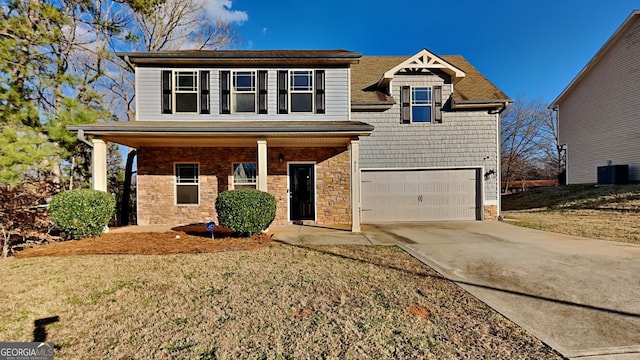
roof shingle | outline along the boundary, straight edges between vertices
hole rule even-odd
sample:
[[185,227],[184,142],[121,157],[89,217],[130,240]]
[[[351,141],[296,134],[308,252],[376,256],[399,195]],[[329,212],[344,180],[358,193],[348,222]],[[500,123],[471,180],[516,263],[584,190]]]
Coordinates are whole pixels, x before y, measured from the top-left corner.
[[[385,72],[409,58],[409,56],[363,56],[358,64],[352,64],[351,69],[352,85],[351,89],[352,103],[394,102],[393,98],[377,87],[377,83]],[[465,59],[459,55],[441,56],[442,59],[465,72],[465,77],[458,81],[454,86],[453,100],[458,103],[510,102],[509,97],[486,78]]]

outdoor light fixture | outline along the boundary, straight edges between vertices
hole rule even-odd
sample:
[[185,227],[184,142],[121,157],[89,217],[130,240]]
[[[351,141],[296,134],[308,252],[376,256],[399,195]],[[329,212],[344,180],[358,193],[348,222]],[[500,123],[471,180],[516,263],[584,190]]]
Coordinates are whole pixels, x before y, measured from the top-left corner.
[[279,162],[282,164],[284,162],[284,158],[282,154],[279,154]]

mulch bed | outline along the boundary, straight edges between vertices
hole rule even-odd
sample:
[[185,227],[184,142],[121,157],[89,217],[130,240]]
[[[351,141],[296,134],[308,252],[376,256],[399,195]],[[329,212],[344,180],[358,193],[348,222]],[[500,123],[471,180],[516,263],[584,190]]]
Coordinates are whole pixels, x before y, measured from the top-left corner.
[[162,233],[106,233],[100,237],[66,241],[37,246],[16,253],[15,258],[24,258],[46,256],[65,256],[95,254],[127,254],[160,255],[186,253],[190,254],[242,250],[249,250],[268,246],[271,242],[271,236],[267,234],[257,234],[250,238],[225,237],[212,239],[210,234],[199,234],[170,231]]

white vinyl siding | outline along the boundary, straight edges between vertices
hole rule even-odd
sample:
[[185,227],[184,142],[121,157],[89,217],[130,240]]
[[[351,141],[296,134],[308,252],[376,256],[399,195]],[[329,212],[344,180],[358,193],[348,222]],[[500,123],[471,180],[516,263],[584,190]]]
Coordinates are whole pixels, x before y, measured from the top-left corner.
[[210,108],[210,114],[162,114],[161,93],[161,70],[172,70],[172,68],[136,67],[137,80],[136,101],[137,106],[136,113],[137,121],[178,120],[209,121],[216,120],[289,120],[293,121],[302,120],[348,120],[350,108],[349,79],[349,68],[313,68],[313,70],[325,70],[325,114],[307,113],[297,113],[277,114],[277,70],[290,70],[286,68],[256,68],[255,70],[268,70],[267,100],[268,114],[247,113],[233,114],[220,114],[220,88],[219,83],[220,79],[219,70],[233,71],[235,69],[221,69],[203,68],[198,70],[209,70]]

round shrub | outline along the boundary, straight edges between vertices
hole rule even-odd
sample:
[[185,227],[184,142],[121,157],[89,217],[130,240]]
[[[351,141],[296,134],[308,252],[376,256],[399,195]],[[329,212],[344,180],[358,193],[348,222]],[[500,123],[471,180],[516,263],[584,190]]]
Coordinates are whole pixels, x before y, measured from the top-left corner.
[[218,196],[215,205],[220,225],[229,228],[241,236],[250,236],[267,229],[274,219],[276,211],[276,200],[274,196],[268,193],[254,189],[239,189],[222,192]]
[[112,195],[102,191],[83,189],[62,192],[52,198],[49,208],[49,214],[55,225],[58,229],[68,234],[71,238],[76,239],[99,236],[102,234],[110,219],[114,214],[116,202]]

